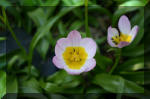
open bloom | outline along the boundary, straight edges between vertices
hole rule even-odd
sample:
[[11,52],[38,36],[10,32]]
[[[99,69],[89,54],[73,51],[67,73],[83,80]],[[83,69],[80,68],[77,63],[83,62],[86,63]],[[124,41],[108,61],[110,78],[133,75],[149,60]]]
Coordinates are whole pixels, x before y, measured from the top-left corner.
[[64,69],[70,74],[76,75],[81,73],[83,72],[87,72],[91,70],[96,66],[96,62],[94,58],[96,51],[96,43],[90,38],[81,38],[81,36],[79,32],[75,30],[73,31],[72,31],[68,34],[67,38],[62,38],[58,40],[56,45],[55,48],[55,52],[56,56],[53,57],[53,63],[55,64],[57,68]]
[[135,26],[131,29],[131,25],[129,20],[127,16],[124,15],[120,17],[118,25],[119,29],[119,33],[118,30],[116,28],[112,28],[111,25],[108,29],[108,34],[107,38],[108,42],[112,47],[116,47],[121,48],[126,46],[130,44],[134,39],[138,31],[138,27],[137,25]]

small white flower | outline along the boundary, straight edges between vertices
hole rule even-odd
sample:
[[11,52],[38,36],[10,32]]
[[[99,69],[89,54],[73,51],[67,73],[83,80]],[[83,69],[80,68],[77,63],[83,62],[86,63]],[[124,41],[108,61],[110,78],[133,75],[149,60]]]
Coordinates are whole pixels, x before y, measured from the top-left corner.
[[121,48],[129,45],[134,39],[138,31],[138,27],[137,25],[135,26],[131,29],[131,25],[129,20],[127,16],[124,15],[120,17],[118,25],[119,29],[120,32],[117,32],[119,31],[115,28],[112,28],[111,25],[108,29],[108,34],[107,39],[110,46],[115,47]]
[[76,75],[81,73],[83,72],[87,72],[91,70],[96,66],[96,62],[94,58],[96,51],[96,45],[95,41],[90,38],[83,38],[82,40],[80,33],[77,31],[75,30],[70,32],[67,38],[62,38],[58,40],[56,45],[55,48],[55,52],[56,56],[53,57],[53,62],[56,66],[57,67],[61,69],[64,69],[70,74]]

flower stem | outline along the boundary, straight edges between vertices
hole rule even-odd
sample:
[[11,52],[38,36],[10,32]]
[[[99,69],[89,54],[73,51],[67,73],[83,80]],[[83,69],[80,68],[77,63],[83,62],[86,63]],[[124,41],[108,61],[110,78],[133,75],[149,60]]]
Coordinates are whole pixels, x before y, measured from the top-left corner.
[[121,49],[118,49],[116,52],[116,58],[115,62],[110,71],[109,74],[112,74],[115,69],[117,66],[120,60],[121,54]]
[[87,37],[91,37],[91,36],[88,25],[88,0],[85,0],[85,29]]

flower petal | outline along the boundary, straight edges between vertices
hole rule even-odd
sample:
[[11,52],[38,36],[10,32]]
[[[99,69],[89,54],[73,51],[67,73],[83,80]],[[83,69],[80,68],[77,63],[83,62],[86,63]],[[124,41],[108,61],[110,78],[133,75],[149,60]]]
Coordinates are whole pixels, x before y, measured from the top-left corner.
[[129,20],[127,16],[124,15],[120,17],[118,25],[120,32],[124,34],[129,34],[131,30],[131,25]]
[[73,47],[74,46],[79,46],[80,40],[81,40],[81,36],[79,32],[75,30],[71,31],[68,35],[67,38],[71,40],[70,41]]
[[74,30],[70,32],[67,37],[70,41],[69,41],[71,44],[71,46],[79,46],[81,38],[81,36],[79,32],[75,30]]
[[138,31],[138,26],[137,25],[133,27],[130,33],[131,37],[132,35],[131,41],[131,43],[134,39]]
[[64,38],[62,38],[58,40],[56,45],[55,48],[55,53],[57,57],[62,58],[62,54],[65,50],[66,47],[71,46],[71,44],[69,40],[70,39]]
[[72,39],[77,38],[81,38],[81,36],[79,32],[75,30],[74,30],[70,32],[67,37],[68,38]]
[[114,47],[118,46],[114,44],[112,40],[112,37],[115,36],[119,35],[118,30],[116,28],[112,28],[111,25],[108,29],[108,33],[107,40],[110,46]]
[[57,56],[54,56],[52,60],[52,61],[55,65],[57,68],[62,69],[64,68],[65,64],[63,60],[58,58]]
[[129,45],[131,43],[127,42],[121,42],[118,44],[118,48],[121,48]]
[[77,70],[68,68],[66,65],[64,68],[69,74],[74,75],[78,75],[85,71],[86,68],[85,67],[81,67],[81,69]]
[[85,64],[82,66],[80,70],[70,69],[66,66],[64,68],[69,74],[74,75],[78,75],[82,73],[83,72],[87,72],[91,70],[96,66],[96,62],[94,58],[86,60]]
[[90,38],[85,38],[81,40],[80,45],[80,46],[84,47],[88,55],[88,59],[93,58],[95,55],[97,46],[94,40]]
[[94,58],[90,59],[88,59],[85,64],[86,70],[83,72],[87,72],[91,70],[96,66],[96,62]]

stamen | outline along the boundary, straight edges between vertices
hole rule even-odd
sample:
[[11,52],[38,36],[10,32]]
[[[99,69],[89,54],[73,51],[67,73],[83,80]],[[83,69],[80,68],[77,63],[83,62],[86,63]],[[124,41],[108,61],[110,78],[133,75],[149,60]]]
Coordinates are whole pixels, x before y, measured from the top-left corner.
[[87,57],[87,53],[86,53],[84,48],[82,47],[67,47],[64,53],[63,52],[63,57],[65,61],[65,62],[68,66],[69,68],[74,69],[80,69],[85,62],[85,61]]

